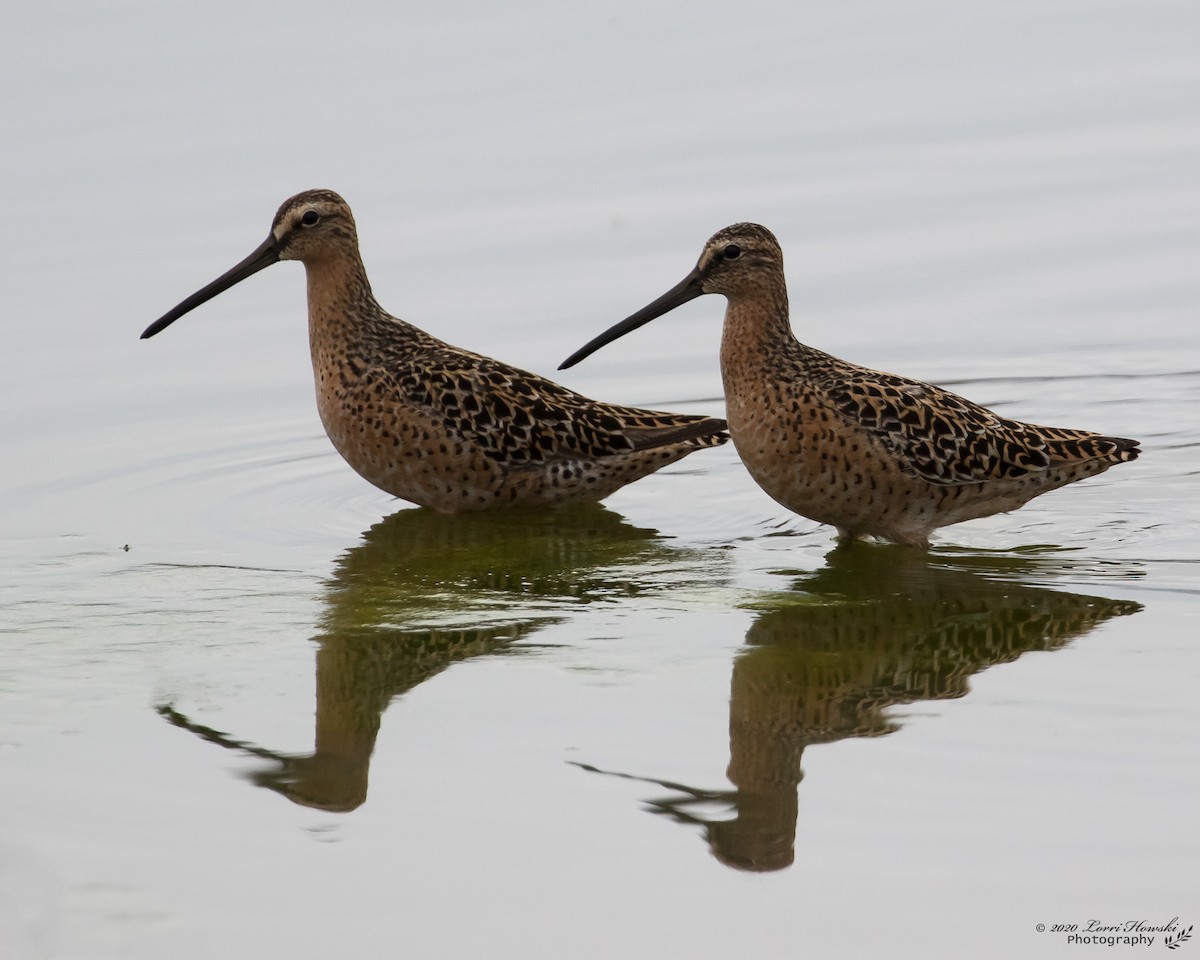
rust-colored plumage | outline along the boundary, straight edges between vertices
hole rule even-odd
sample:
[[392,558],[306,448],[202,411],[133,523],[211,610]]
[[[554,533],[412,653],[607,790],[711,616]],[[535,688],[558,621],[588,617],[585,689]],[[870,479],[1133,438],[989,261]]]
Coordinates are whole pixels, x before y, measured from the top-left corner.
[[344,459],[367,480],[395,496],[444,512],[474,510],[512,503],[535,504],[598,499],[701,448],[722,445],[728,438],[725,421],[713,417],[669,413],[595,402],[539,376],[450,345],[385,312],[373,296],[359,253],[355,222],[346,201],[332,191],[314,190],[295,195],[279,208],[267,239],[246,259],[165,314],[141,335],[148,338],[219,293],[278,260],[300,260],[307,273],[310,344],[319,412],[328,436]]
[[695,269],[676,287],[580,349],[561,366],[572,365],[609,342],[705,292],[724,294],[728,302],[720,354],[730,433],[741,458],[758,484],[777,501],[803,516],[835,526],[843,537],[873,537],[924,547],[931,532],[942,526],[1015,509],[1038,495],[1138,457],[1138,442],[1079,430],[1044,427],[1008,419],[939,387],[854,365],[797,341],[791,330],[781,248],[770,230],[745,222],[722,229],[708,241]]

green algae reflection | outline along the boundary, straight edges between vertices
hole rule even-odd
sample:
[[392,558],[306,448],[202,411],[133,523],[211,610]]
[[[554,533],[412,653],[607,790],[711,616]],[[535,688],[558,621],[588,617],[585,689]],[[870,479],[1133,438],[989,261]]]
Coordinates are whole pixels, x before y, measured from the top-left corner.
[[390,701],[463,659],[511,651],[512,644],[565,617],[582,604],[615,599],[649,589],[662,589],[663,574],[705,562],[699,551],[670,546],[653,530],[635,527],[599,504],[583,504],[539,509],[517,509],[449,516],[422,509],[404,509],[368,529],[359,544],[341,556],[326,586],[326,608],[317,632],[315,746],[312,755],[284,755],[198,723],[167,703],[157,709],[169,721],[213,743],[268,761],[250,777],[253,781],[303,805],[331,811],[351,811],[367,800],[369,765],[382,716]]
[[[1138,612],[1138,603],[1057,591],[1020,582],[1064,569],[1057,562],[1014,556],[932,556],[902,547],[851,544],[831,552],[823,569],[797,578],[792,592],[770,598],[751,626],[733,664],[729,708],[730,761],[726,774],[734,789],[706,790],[673,782],[580,766],[590,771],[653,783],[670,791],[668,796],[646,802],[652,811],[702,828],[715,858],[728,866],[752,872],[783,869],[793,862],[804,748],[852,737],[878,737],[898,728],[887,708],[919,701],[964,697],[971,675],[1034,651],[1053,651],[1111,618]],[[724,809],[719,817],[704,814],[715,806]]]

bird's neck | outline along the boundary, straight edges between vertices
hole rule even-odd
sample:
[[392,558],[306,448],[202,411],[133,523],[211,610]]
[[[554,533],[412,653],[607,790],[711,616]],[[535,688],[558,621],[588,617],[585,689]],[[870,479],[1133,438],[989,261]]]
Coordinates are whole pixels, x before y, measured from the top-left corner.
[[375,299],[361,259],[357,255],[306,261],[310,345],[315,363],[319,354],[329,350],[339,351],[349,346],[381,338],[394,338],[397,321],[387,315]]
[[311,324],[342,323],[367,306],[377,307],[361,259],[357,256],[343,255],[304,262],[307,280],[307,294],[310,320]]
[[736,294],[728,296],[721,346],[721,362],[726,374],[735,369],[756,369],[766,360],[778,353],[780,345],[795,340],[790,323],[786,288],[781,282],[743,295]]

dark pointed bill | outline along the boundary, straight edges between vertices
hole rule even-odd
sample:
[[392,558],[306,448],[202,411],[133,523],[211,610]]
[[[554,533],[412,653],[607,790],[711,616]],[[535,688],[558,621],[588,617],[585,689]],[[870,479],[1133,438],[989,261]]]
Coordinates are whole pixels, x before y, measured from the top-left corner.
[[247,257],[222,275],[187,298],[145,329],[141,335],[142,340],[154,336],[182,316],[243,280],[278,261],[279,257],[275,238],[273,233]]
[[571,367],[609,343],[642,326],[654,319],[685,303],[702,295],[703,276],[697,268],[670,290],[643,308],[599,335],[571,355],[559,366],[559,370]]

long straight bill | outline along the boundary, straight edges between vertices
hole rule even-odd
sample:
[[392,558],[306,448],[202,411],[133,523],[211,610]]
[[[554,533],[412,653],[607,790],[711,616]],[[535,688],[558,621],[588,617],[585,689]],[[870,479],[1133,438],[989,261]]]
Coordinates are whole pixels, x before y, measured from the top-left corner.
[[169,311],[145,329],[141,335],[141,339],[150,338],[163,330],[177,319],[236,284],[279,260],[275,239],[273,233],[247,257],[225,273],[190,296]]
[[629,317],[613,326],[593,339],[570,356],[559,366],[560,370],[571,367],[609,343],[640,327],[675,308],[703,294],[702,284],[703,278],[699,270],[694,270],[685,279],[661,296]]

